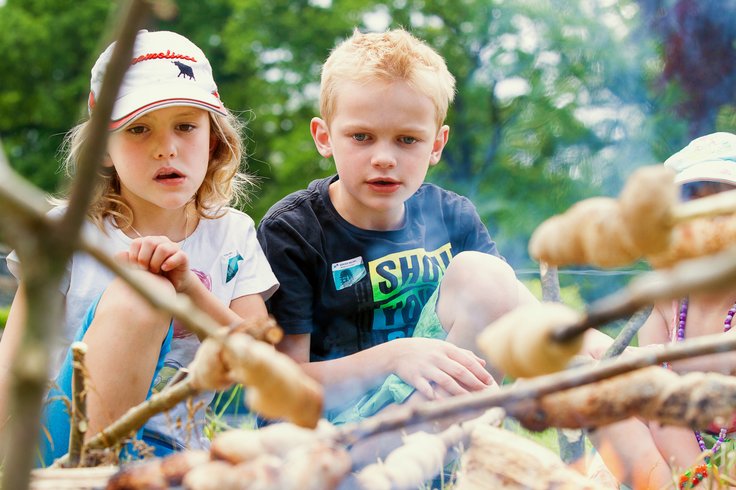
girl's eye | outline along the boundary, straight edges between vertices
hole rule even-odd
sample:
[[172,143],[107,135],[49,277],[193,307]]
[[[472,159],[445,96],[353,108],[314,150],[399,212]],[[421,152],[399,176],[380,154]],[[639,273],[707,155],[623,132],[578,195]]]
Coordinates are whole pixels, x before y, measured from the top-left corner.
[[182,123],[177,126],[177,129],[184,132],[189,132],[193,131],[196,127],[195,125],[187,123]]
[[418,141],[416,138],[409,136],[405,136],[400,138],[401,143],[409,145],[414,143]]
[[365,141],[368,139],[368,135],[364,133],[357,133],[352,136],[354,140],[361,142]]
[[132,126],[127,129],[128,132],[132,134],[142,134],[146,131],[146,127],[141,125],[136,125],[138,126]]

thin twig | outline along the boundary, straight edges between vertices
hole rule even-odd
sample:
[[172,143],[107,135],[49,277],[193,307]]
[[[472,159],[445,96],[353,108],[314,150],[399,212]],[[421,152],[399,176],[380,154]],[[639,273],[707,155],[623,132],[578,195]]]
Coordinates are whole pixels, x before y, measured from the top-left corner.
[[632,315],[604,354],[601,359],[608,359],[616,357],[622,353],[630,344],[648,317],[652,310],[651,305],[641,309]]
[[78,467],[84,455],[84,439],[88,426],[88,421],[86,413],[86,386],[85,377],[86,373],[85,364],[85,358],[87,350],[87,346],[82,342],[74,342],[71,347],[73,359],[72,390],[72,403],[69,444],[69,461],[68,465],[71,467]]

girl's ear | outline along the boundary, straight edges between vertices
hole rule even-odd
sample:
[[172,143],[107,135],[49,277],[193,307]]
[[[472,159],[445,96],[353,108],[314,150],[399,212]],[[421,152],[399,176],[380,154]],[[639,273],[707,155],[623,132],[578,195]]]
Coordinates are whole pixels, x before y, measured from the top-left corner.
[[310,123],[310,131],[316,147],[321,156],[325,158],[328,158],[332,156],[332,150],[329,132],[329,128],[327,124],[322,118],[314,117]]
[[449,126],[443,125],[439,130],[437,134],[433,143],[432,151],[430,155],[430,166],[433,166],[439,163],[443,150],[448,140],[449,136]]
[[113,162],[109,154],[107,152],[103,158],[103,162],[102,163],[104,168],[113,168],[114,166]]

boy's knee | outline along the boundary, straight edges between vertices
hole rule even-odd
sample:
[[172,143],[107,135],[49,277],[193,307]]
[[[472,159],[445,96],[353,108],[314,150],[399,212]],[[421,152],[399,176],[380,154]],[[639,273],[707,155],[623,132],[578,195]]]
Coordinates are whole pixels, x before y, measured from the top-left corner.
[[448,282],[451,288],[460,288],[465,291],[471,293],[480,289],[484,295],[494,291],[501,293],[506,292],[515,292],[517,287],[517,278],[512,268],[503,260],[495,256],[480,252],[468,251],[459,253],[452,260],[442,283]]

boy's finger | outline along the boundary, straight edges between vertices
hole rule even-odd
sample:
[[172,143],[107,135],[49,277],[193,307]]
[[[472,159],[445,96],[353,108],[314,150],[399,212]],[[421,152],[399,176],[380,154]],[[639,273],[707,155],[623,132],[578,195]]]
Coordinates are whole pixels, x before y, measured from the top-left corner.
[[417,378],[413,384],[415,389],[421,394],[428,399],[431,400],[435,399],[435,393],[431,385],[427,379],[423,378]]

